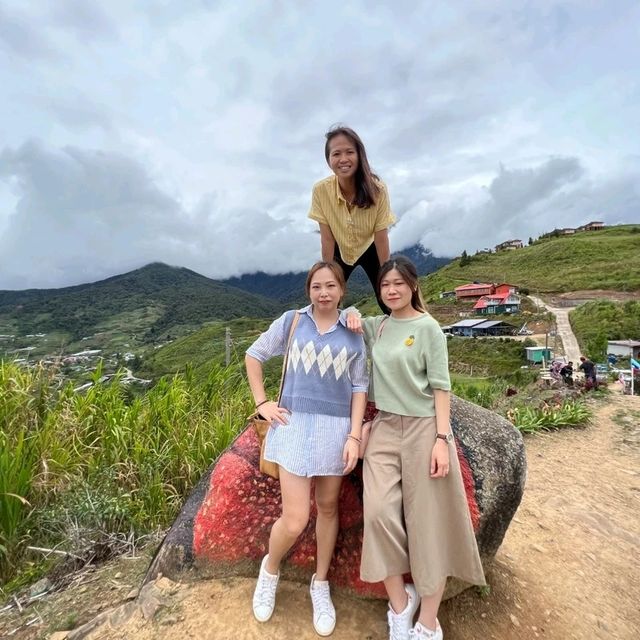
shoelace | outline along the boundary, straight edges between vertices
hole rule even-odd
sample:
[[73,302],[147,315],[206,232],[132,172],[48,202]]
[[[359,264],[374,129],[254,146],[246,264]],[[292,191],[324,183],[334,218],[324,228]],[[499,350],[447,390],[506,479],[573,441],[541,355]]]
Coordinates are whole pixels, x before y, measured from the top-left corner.
[[432,631],[423,627],[423,632],[416,632],[413,628],[409,630],[409,638],[415,638],[419,640],[423,638],[429,639],[437,637],[437,631]]
[[258,583],[258,587],[256,591],[256,599],[260,605],[264,605],[268,606],[272,604],[277,588],[277,579],[272,579],[266,576],[260,576]]
[[332,616],[333,614],[332,605],[330,597],[330,589],[328,584],[322,585],[315,583],[312,592],[312,598],[315,610],[318,615],[322,615],[324,614]]
[[[390,635],[389,640],[404,640],[404,636],[401,621],[389,610],[387,613]],[[410,632],[414,630],[410,630]]]

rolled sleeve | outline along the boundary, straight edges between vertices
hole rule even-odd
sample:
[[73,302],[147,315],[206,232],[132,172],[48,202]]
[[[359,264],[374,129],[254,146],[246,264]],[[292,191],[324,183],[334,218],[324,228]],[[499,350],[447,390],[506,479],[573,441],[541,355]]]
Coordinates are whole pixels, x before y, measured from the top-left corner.
[[310,210],[308,214],[308,218],[309,218],[323,224],[329,224],[327,218],[322,209],[318,188],[314,187],[312,194],[312,199],[311,206]]
[[350,367],[350,377],[352,384],[352,393],[363,392],[368,392],[369,380],[367,362],[366,351],[363,342],[360,350],[356,357],[353,358]]
[[451,385],[448,364],[448,353],[446,337],[442,331],[438,326],[431,326],[428,331],[429,345],[426,355],[426,370],[429,383],[432,388],[447,391],[451,391]]
[[289,311],[272,322],[269,328],[259,336],[253,344],[246,350],[246,354],[261,362],[264,362],[275,356],[284,354],[287,338],[286,334],[287,316]]
[[380,191],[376,205],[377,207],[377,212],[374,229],[374,232],[380,231],[388,228],[396,222],[396,217],[391,211],[388,193],[385,185],[381,184],[380,187]]

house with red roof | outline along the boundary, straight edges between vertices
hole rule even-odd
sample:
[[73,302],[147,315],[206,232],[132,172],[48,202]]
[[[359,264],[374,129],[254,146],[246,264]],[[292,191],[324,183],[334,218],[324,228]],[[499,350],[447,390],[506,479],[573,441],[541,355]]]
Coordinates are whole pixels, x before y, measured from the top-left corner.
[[507,314],[520,312],[520,297],[515,294],[515,287],[514,290],[505,290],[481,297],[473,307],[476,314],[484,315]]
[[484,295],[488,295],[494,292],[494,285],[489,283],[480,283],[476,282],[474,283],[460,286],[455,288],[456,299],[470,300],[471,299],[478,298]]

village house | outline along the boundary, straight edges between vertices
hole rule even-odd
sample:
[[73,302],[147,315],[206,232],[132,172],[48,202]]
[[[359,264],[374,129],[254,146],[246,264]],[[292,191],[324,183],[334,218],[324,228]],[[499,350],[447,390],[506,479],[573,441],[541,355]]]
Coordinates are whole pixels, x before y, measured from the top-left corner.
[[558,230],[559,234],[562,235],[571,235],[576,233],[576,229],[574,228],[563,228]]
[[503,285],[511,288],[499,292],[496,287],[496,292],[490,295],[481,297],[474,306],[475,314],[488,315],[518,313],[520,309],[520,297],[515,294],[515,288],[512,288],[508,285]]
[[533,364],[543,364],[550,362],[553,358],[553,350],[547,347],[539,346],[534,346],[525,348],[527,362]]
[[479,298],[484,295],[488,295],[494,292],[494,285],[489,283],[480,283],[476,282],[471,284],[463,285],[455,288],[456,299],[461,300],[459,299],[467,300]]
[[514,335],[516,328],[509,324],[501,321],[492,321],[477,319],[466,319],[458,322],[446,328],[446,332],[454,335],[470,337],[484,337],[493,336]]
[[632,358],[637,360],[640,359],[640,341],[634,340],[609,340],[607,344],[607,354],[615,355],[619,357]]
[[513,240],[508,240],[501,243],[495,246],[495,251],[508,250],[513,250],[518,249],[523,247],[523,242],[519,239],[515,239]]
[[600,230],[604,228],[605,224],[601,221],[593,221],[588,223],[577,228],[577,232],[586,231],[591,231]]
[[[506,283],[497,284],[477,282],[460,286],[455,289],[456,300],[476,300],[485,297],[497,298],[501,300],[500,304],[519,305],[520,301],[517,295],[517,287]],[[503,301],[508,299],[508,303]]]

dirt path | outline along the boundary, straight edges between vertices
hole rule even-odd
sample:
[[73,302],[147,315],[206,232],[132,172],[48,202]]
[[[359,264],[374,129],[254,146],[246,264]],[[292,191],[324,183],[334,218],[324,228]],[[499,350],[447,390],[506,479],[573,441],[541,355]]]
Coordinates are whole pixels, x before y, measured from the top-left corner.
[[577,362],[581,354],[577,340],[572,330],[569,320],[569,313],[571,309],[567,308],[553,307],[548,305],[540,299],[533,296],[529,296],[532,301],[539,307],[544,307],[556,317],[556,325],[558,334],[562,341],[564,354],[569,361]]
[[[619,395],[617,388],[610,399],[598,405],[594,422],[586,428],[526,437],[529,472],[524,499],[487,576],[491,592],[482,595],[472,589],[443,605],[440,616],[447,640],[500,640],[544,638],[554,640],[593,639],[635,640],[640,637],[640,612],[638,602],[640,574],[640,398]],[[158,609],[153,621],[145,620],[141,607],[130,605],[135,610],[124,625],[114,629],[103,626],[87,636],[93,640],[167,640],[175,638],[194,638],[199,640],[252,639],[269,640],[278,638],[317,639],[311,625],[311,609],[306,585],[283,583],[279,591],[276,612],[269,623],[261,625],[253,620],[250,604],[254,581],[237,578],[179,586],[164,579],[159,588],[167,605]],[[333,636],[336,640],[376,640],[386,638],[385,604],[381,601],[363,602],[337,593],[338,626]],[[65,611],[82,609],[82,595],[65,592]],[[47,637],[43,628],[14,636],[21,639]],[[100,589],[84,604],[95,608]],[[44,603],[40,610],[45,621],[54,615],[55,608],[48,615]],[[83,614],[79,622],[89,619]]]

